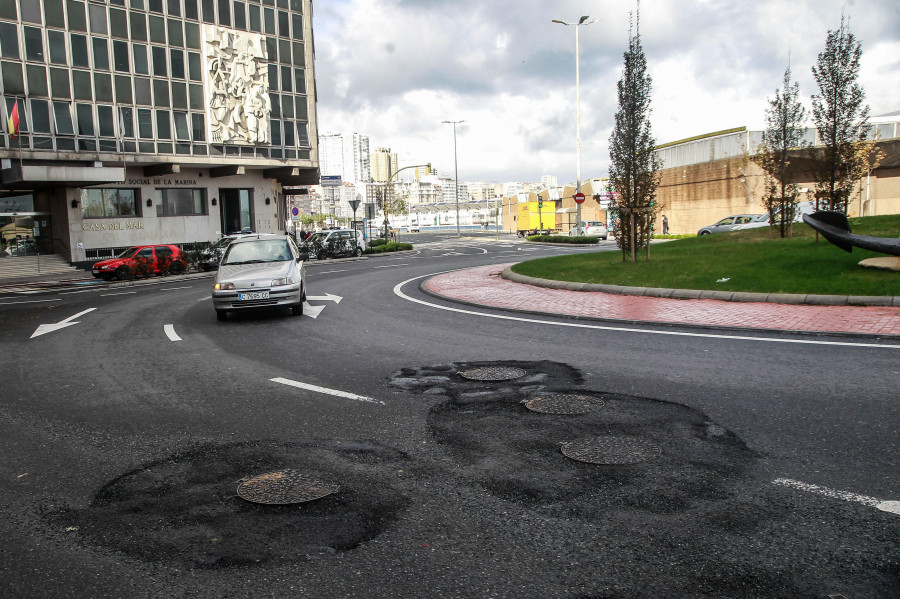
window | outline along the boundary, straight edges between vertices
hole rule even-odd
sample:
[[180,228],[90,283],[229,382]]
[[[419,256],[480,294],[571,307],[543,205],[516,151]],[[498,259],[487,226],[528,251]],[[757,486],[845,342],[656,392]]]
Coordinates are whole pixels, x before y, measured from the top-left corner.
[[157,77],[166,77],[167,75],[166,48],[157,46],[152,46],[153,75]]
[[133,115],[134,109],[129,107],[119,107],[118,125],[119,133],[122,138],[127,138],[134,139],[134,134]]
[[189,76],[192,81],[202,81],[202,68],[201,57],[200,53],[190,52],[188,54],[188,66]]
[[113,107],[106,105],[97,105],[97,118],[99,137],[115,138],[115,126],[113,116]]
[[140,139],[153,139],[152,111],[148,109],[138,109],[138,126]]
[[131,71],[128,48],[128,42],[115,40],[113,43],[114,57],[114,62],[115,70],[121,72],[129,72]]
[[147,30],[146,17],[143,13],[131,12],[130,14],[131,30],[131,39],[139,41],[147,41]]
[[132,48],[134,63],[134,67],[135,73],[142,74],[149,74],[149,66],[147,50],[147,46],[142,44],[133,44]]
[[234,26],[236,29],[247,30],[246,17],[246,10],[244,2],[235,1],[233,2],[234,18]]
[[24,27],[25,54],[27,60],[44,62],[43,38],[41,29],[30,27]]
[[46,26],[51,27],[65,28],[65,15],[61,0],[44,0],[44,21]]
[[189,216],[206,214],[206,205],[203,189],[155,189],[155,202],[157,210],[157,216]]
[[81,196],[82,218],[119,218],[140,216],[137,205],[138,191],[134,189],[81,189]]
[[196,142],[201,142],[205,141],[205,118],[203,114],[191,113],[192,125],[192,139]]
[[54,116],[57,135],[74,135],[74,130],[70,104],[67,102],[53,102]]
[[84,136],[94,136],[93,106],[86,104],[77,104],[76,108],[78,128],[78,134]]
[[190,141],[190,134],[188,126],[187,113],[181,112],[173,112],[176,137],[177,140]]
[[219,24],[221,25],[231,27],[231,18],[230,5],[229,0],[218,0],[218,4]]
[[65,34],[60,31],[50,30],[48,33],[48,41],[50,60],[51,63],[57,64],[68,65],[68,60],[66,50]]
[[104,38],[92,38],[92,42],[94,58],[94,65],[96,69],[103,70],[110,70],[110,65],[108,47],[108,41]]
[[[87,23],[85,13],[85,6],[83,2],[75,0],[67,0],[67,12],[68,16],[69,30],[82,31],[87,31]],[[31,4],[30,2],[25,4]],[[37,5],[36,1],[34,4]]]
[[84,35],[72,34],[70,36],[70,40],[72,55],[72,62],[73,66],[90,68],[87,45],[87,39]]
[[89,11],[91,27],[91,32],[93,33],[108,34],[107,21],[107,10],[105,5],[89,4]]
[[41,65],[26,64],[26,73],[28,84],[29,95],[34,96],[43,96],[45,97],[49,95],[48,90],[46,68]]
[[0,56],[7,58],[19,59],[19,54],[17,25],[4,22],[0,22]]
[[171,68],[172,78],[181,79],[185,79],[184,58],[184,51],[171,48],[170,53]]
[[31,118],[33,125],[33,133],[52,134],[48,102],[45,100],[30,99],[31,111]]

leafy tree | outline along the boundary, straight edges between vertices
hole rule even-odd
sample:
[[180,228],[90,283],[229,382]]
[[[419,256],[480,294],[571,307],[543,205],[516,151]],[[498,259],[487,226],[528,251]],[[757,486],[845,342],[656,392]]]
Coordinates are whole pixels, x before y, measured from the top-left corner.
[[393,186],[384,185],[378,189],[378,202],[384,214],[384,234],[387,239],[388,234],[389,214],[395,214],[401,215],[408,214],[408,206],[409,191],[405,189],[400,191],[395,190]]
[[609,182],[616,192],[615,205],[611,208],[616,211],[620,222],[616,237],[618,246],[623,250],[623,261],[627,254],[631,254],[632,261],[636,261],[636,248],[647,246],[649,255],[649,243],[652,233],[651,225],[654,221],[654,212],[659,210],[654,201],[655,191],[659,183],[660,159],[653,152],[655,140],[651,132],[650,117],[651,80],[646,68],[646,58],[641,44],[638,24],[635,33],[630,27],[628,51],[624,55],[624,67],[623,74],[617,85],[618,97],[618,109],[615,116],[615,125],[609,141],[610,149]]
[[797,157],[796,149],[806,146],[802,139],[804,131],[803,124],[806,114],[805,110],[799,101],[799,84],[791,82],[791,71],[789,67],[785,70],[782,89],[776,90],[775,97],[769,99],[769,107],[766,111],[766,127],[763,132],[762,141],[753,159],[766,173],[763,202],[769,214],[770,227],[778,227],[782,238],[790,236],[799,188],[796,182],[796,174],[792,164],[792,150]]
[[862,52],[861,45],[849,28],[849,21],[842,15],[840,29],[828,31],[825,48],[818,56],[817,64],[811,69],[819,88],[819,94],[812,95],[813,119],[824,148],[816,154],[821,164],[816,173],[816,195],[819,208],[847,212],[854,186],[866,171],[878,164],[878,154],[867,139],[869,128],[869,108],[865,101],[864,90],[857,80]]

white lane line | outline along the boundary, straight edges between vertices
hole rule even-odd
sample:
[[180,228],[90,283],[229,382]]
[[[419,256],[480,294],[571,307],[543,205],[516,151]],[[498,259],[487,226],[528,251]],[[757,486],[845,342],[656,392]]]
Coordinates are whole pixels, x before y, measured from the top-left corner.
[[324,271],[320,273],[315,273],[320,275],[327,274],[342,272],[345,272],[350,269],[342,269],[338,270]]
[[[408,283],[419,279],[455,271],[450,270],[413,277],[397,284],[393,290],[395,294],[403,299],[433,308],[458,313],[497,319],[565,327],[643,334],[722,339],[765,342],[833,346],[839,346],[900,349],[900,345],[865,343],[842,342],[806,339],[780,338],[686,332],[610,326],[588,324],[577,322],[559,322],[504,315],[490,314],[436,304],[408,296],[402,291],[402,287]],[[649,325],[658,324],[650,322]]]
[[6,302],[0,302],[0,306],[18,304],[40,303],[45,302],[56,302],[62,300],[58,299],[33,300],[20,301]]
[[311,391],[354,400],[385,405],[383,401],[364,396],[309,384],[282,378],[274,378],[270,381],[282,384]]
[[163,326],[166,334],[170,341],[180,341],[182,340],[176,333],[172,324],[167,324]]
[[408,265],[408,263],[404,263],[400,264],[394,264],[390,265],[378,266],[372,267],[375,268],[388,268],[406,265]]
[[160,291],[169,291],[173,290],[190,289],[193,287],[191,286],[181,286],[183,287],[167,288],[160,289]]
[[126,291],[128,292],[123,292],[104,294],[100,294],[100,298],[101,297],[113,296],[130,294],[135,294],[138,292],[134,291]]
[[900,515],[900,501],[883,501],[876,498],[865,496],[843,491],[835,490],[829,488],[790,479],[779,478],[773,481],[773,484],[779,485],[807,492],[815,493],[821,495],[831,498],[858,503],[886,512]]

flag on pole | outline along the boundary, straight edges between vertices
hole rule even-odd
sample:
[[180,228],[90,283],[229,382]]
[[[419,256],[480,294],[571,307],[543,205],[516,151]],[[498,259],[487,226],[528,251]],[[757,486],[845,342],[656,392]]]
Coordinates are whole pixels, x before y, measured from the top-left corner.
[[14,138],[18,135],[20,126],[20,119],[18,109],[18,100],[15,100],[10,116],[8,120],[8,130],[10,138]]

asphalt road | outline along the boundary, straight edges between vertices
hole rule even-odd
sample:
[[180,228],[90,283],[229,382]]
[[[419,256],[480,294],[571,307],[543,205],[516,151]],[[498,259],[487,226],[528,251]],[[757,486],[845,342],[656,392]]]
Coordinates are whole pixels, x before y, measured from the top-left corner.
[[[162,280],[128,287],[0,297],[3,378],[0,406],[0,539],[0,597],[637,597],[900,597],[900,498],[898,443],[900,362],[896,349],[743,340],[671,327],[633,327],[634,332],[569,326],[571,320],[470,309],[464,314],[418,290],[420,280],[440,271],[592,249],[528,247],[511,239],[428,239],[409,235],[419,251],[398,256],[308,264],[309,304],[303,317],[284,312],[240,314],[218,323],[209,298],[210,279]],[[333,492],[303,504],[263,505],[239,497],[240,484],[266,498]],[[510,380],[471,380],[481,374]]]

